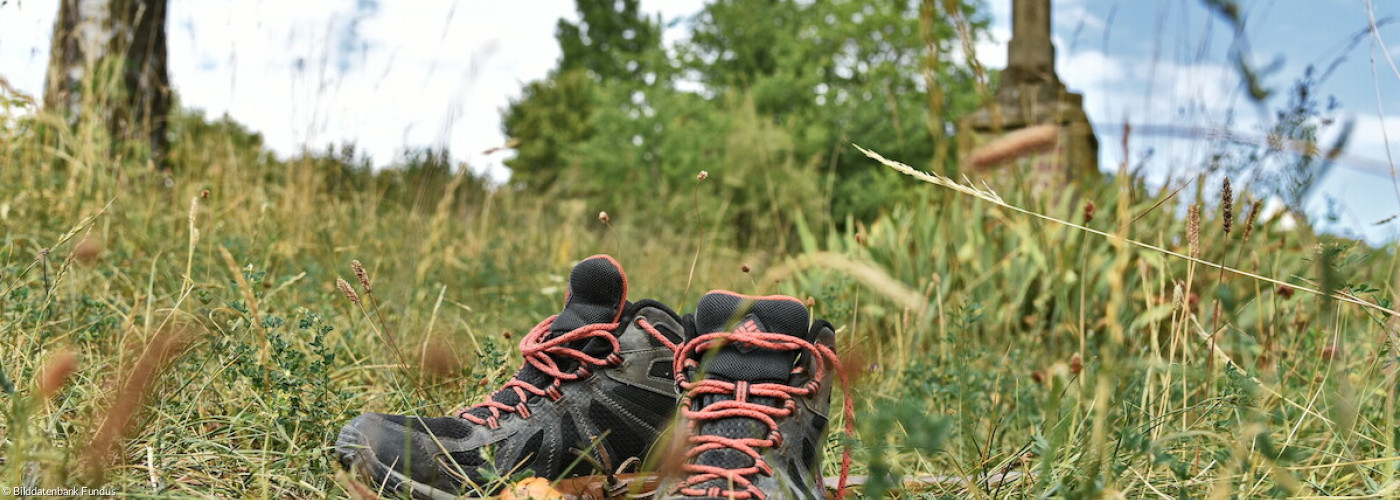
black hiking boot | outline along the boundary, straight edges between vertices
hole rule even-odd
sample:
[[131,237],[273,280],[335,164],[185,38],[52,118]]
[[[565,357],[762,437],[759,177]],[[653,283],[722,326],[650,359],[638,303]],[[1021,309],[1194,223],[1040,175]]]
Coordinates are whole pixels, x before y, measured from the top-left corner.
[[674,353],[683,329],[675,312],[655,301],[627,302],[627,278],[614,258],[596,255],[579,263],[571,273],[564,311],[539,323],[519,344],[526,361],[514,377],[485,401],[445,417],[429,418],[371,413],[361,414],[343,428],[335,447],[339,461],[374,481],[368,486],[391,495],[411,495],[416,498],[445,499],[465,494],[486,495],[501,486],[499,478],[526,471],[550,479],[596,473],[594,465],[612,470],[632,457],[642,458],[673,415],[677,397],[672,371]]
[[[809,312],[802,302],[787,296],[750,297],[716,290],[701,298],[685,343],[680,346],[676,358],[677,379],[683,392],[681,426],[685,439],[684,463],[679,473],[663,478],[657,491],[657,499],[713,499],[824,500],[826,495],[821,474],[821,462],[830,405],[830,376],[839,369],[834,349],[834,328],[822,319],[809,326]],[[848,463],[843,462],[843,479]]]

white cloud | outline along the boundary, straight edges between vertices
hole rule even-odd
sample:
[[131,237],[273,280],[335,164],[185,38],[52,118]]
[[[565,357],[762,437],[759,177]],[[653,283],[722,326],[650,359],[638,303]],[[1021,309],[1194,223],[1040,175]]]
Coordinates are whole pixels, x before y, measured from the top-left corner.
[[[571,1],[534,2],[529,9],[504,10],[495,5],[449,1],[385,2],[359,22],[359,40],[345,40],[346,26],[355,14],[352,3],[342,1],[298,2],[285,11],[282,4],[263,3],[253,10],[243,3],[184,0],[172,5],[172,38],[187,37],[192,43],[171,46],[172,77],[187,105],[206,109],[213,114],[226,113],[264,134],[272,148],[286,154],[305,147],[353,141],[379,164],[387,163],[404,146],[447,146],[463,159],[505,142],[499,127],[499,110],[518,94],[522,82],[543,77],[559,55],[552,35],[558,18],[574,16]],[[472,158],[477,167],[502,175],[497,159]],[[344,67],[346,53],[334,49],[350,43],[349,68]]]
[[[988,30],[987,37],[975,41],[974,50],[978,61],[984,68],[1003,68],[1007,63],[1007,47],[1011,34],[1008,27],[992,25]],[[954,63],[961,63],[965,61],[959,44],[955,49],[952,59]]]
[[0,8],[0,55],[0,74],[17,88],[37,98],[41,97],[48,52],[48,45],[53,22],[57,12],[58,0],[27,0],[23,2],[12,2]]
[[1101,32],[1107,28],[1107,21],[1096,12],[1089,9],[1081,2],[1062,2],[1054,4],[1055,10],[1054,15],[1064,28],[1072,26],[1075,30],[1083,30],[1089,32]]
[[1392,160],[1396,162],[1396,166],[1400,169],[1400,116],[1392,115],[1382,118],[1373,114],[1354,117],[1355,122],[1346,153],[1362,158],[1368,165],[1367,170],[1377,170],[1389,175],[1388,168]]
[[1088,88],[1100,88],[1110,84],[1122,82],[1125,76],[1124,71],[1124,64],[1117,60],[1111,59],[1102,52],[1095,50],[1082,50],[1066,54],[1061,51],[1056,58],[1057,73],[1061,75],[1062,80],[1073,90]]

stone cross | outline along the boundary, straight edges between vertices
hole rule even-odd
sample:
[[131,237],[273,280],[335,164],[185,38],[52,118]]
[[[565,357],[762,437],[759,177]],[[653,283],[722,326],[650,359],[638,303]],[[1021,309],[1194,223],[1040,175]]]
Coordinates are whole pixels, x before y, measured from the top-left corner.
[[[1030,190],[1055,196],[1068,184],[1095,182],[1101,177],[1098,168],[1098,143],[1083,107],[1083,96],[1068,90],[1055,73],[1055,50],[1051,36],[1051,0],[1000,0],[1011,2],[1013,34],[1008,46],[1007,67],[1002,71],[1000,84],[993,97],[981,110],[965,116],[959,121],[958,148],[962,154],[971,156],[979,147],[1018,129],[1050,124],[1055,125],[1058,134],[1053,151],[1023,158],[1017,162],[1023,170]],[[989,174],[992,167],[982,167]]]
[[1003,72],[1003,84],[1015,85],[1053,83],[1059,83],[1054,69],[1055,51],[1051,37],[1051,0],[1012,0],[1013,7],[1012,18],[1013,34],[1008,46],[1008,63]]

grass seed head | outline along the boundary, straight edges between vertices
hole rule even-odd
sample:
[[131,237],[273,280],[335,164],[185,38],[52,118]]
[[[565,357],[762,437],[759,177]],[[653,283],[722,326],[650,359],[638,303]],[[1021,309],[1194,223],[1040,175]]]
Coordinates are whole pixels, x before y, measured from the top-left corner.
[[606,224],[610,223],[610,218],[609,214],[605,211],[600,211],[598,215],[598,220]]
[[1242,242],[1247,242],[1252,234],[1258,215],[1262,208],[1262,202],[1256,199],[1251,205],[1249,214],[1247,216],[1244,226],[1242,238]]
[[372,289],[371,284],[366,271],[360,261],[356,260],[352,260],[351,265],[354,272],[362,286],[363,291],[367,294],[372,294]]
[[1192,204],[1189,209],[1187,221],[1187,232],[1189,247],[1189,255],[1193,258],[1199,258],[1200,254],[1200,204]]
[[1231,231],[1233,222],[1233,193],[1230,178],[1226,177],[1223,182],[1221,197],[1222,215],[1223,219],[1222,224],[1223,231],[1228,235]]
[[337,277],[336,284],[337,288],[354,304],[360,304],[360,298],[353,288],[343,279]]

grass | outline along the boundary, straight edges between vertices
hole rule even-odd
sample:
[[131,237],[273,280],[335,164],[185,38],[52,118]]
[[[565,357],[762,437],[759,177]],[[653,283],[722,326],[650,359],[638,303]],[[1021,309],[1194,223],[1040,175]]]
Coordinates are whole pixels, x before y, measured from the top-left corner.
[[[1062,204],[1031,212],[991,193],[926,174],[910,173],[981,202],[968,213],[960,201],[938,203],[947,232],[933,237],[908,234],[922,217],[910,213],[901,228],[871,227],[868,246],[847,245],[848,250],[896,270],[924,267],[903,277],[908,283],[921,273],[944,310],[932,325],[915,331],[895,353],[918,353],[901,362],[903,378],[888,377],[889,402],[920,401],[916,421],[929,411],[955,409],[948,446],[922,472],[961,470],[972,476],[1021,467],[1034,479],[981,492],[989,496],[1146,497],[1384,497],[1395,494],[1394,457],[1394,313],[1383,284],[1368,285],[1394,272],[1393,253],[1296,231],[1282,231],[1275,220],[1231,234],[1226,229],[1224,203],[1213,221],[1194,208],[1186,221],[1155,212],[1159,195],[1134,200],[1137,187],[1121,176],[1115,199],[1099,195],[1096,206],[1119,217],[1098,224],[1068,222],[1079,213]],[[948,225],[961,220],[988,221],[987,225],[953,228]],[[938,243],[927,247],[903,244],[909,240]]]
[[[278,162],[247,137],[187,114],[175,124],[174,172],[167,177],[110,152],[98,130],[54,133],[35,121],[7,121],[0,157],[0,364],[6,395],[0,483],[44,487],[109,486],[124,496],[157,498],[211,497],[318,498],[353,494],[327,451],[340,425],[362,410],[437,415],[479,399],[507,380],[521,361],[513,346],[529,327],[558,309],[570,264],[593,253],[612,253],[629,271],[633,298],[654,297],[684,310],[707,288],[797,295],[836,325],[847,372],[857,377],[856,474],[867,476],[866,496],[957,498],[1253,498],[1260,497],[1385,498],[1400,490],[1396,390],[1395,247],[1374,248],[1258,217],[1239,194],[1226,232],[1222,202],[1196,203],[1121,175],[1110,184],[1056,197],[1033,197],[1010,182],[976,189],[936,177],[918,200],[894,205],[875,222],[796,228],[793,248],[741,247],[705,183],[740,172],[711,171],[680,204],[695,205],[694,219],[666,220],[519,192],[461,197],[467,176],[397,188],[345,188],[344,179],[309,158]],[[843,436],[828,437],[826,473],[835,474]],[[980,479],[1011,471],[1025,474],[1004,483]],[[343,279],[359,298],[352,303],[336,282]],[[954,476],[968,481],[929,481],[923,476]]]

